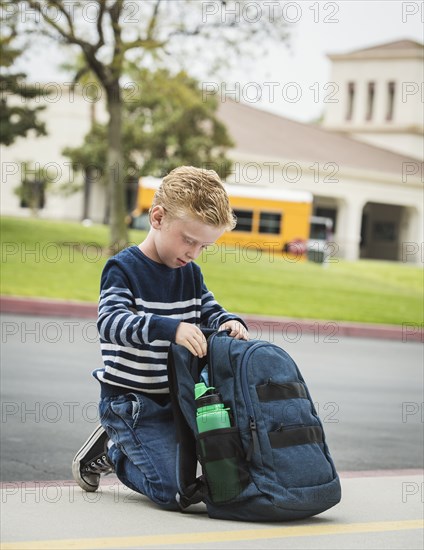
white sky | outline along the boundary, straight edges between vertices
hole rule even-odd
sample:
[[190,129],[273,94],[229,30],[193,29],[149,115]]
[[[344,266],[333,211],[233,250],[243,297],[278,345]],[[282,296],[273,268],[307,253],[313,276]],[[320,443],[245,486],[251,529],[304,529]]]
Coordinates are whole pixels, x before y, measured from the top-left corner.
[[[231,71],[231,77],[223,83],[215,84],[224,98],[227,90],[237,90],[237,97],[255,106],[301,121],[309,121],[318,117],[322,112],[323,86],[330,81],[330,63],[326,56],[327,53],[340,53],[401,39],[411,39],[424,42],[424,1],[379,0],[363,1],[359,0],[329,1],[323,0],[313,2],[308,0],[287,1],[286,19],[295,22],[291,35],[290,51],[284,45],[280,48],[274,45],[271,53],[265,58],[243,61],[241,65]],[[58,82],[68,80],[56,67],[64,60],[67,50],[37,41],[24,55],[19,67],[27,72],[29,79],[35,82]],[[320,91],[320,101],[314,101],[314,92]],[[288,97],[284,100],[283,89]],[[294,86],[286,85],[295,82]],[[229,93],[228,97],[235,97]]]

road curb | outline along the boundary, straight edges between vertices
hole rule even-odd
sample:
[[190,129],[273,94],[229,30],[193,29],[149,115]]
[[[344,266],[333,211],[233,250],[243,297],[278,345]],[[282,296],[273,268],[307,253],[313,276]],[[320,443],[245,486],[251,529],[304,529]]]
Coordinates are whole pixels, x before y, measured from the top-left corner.
[[302,335],[307,334],[313,335],[317,342],[336,343],[340,337],[349,337],[383,339],[406,342],[424,342],[424,326],[417,323],[405,323],[398,325],[367,324],[330,320],[288,318],[273,318],[249,315],[243,314],[243,318],[249,327],[249,330],[253,337],[272,340],[273,335],[282,335],[288,342],[296,342]]
[[[272,340],[274,335],[283,335],[289,341],[295,342],[304,334],[311,334],[319,341],[323,341],[328,343],[337,342],[340,336],[395,340],[405,342],[424,342],[424,325],[407,321],[401,325],[365,324],[341,321],[273,317],[245,314],[241,314],[243,318],[249,327],[252,337]],[[95,319],[97,315],[97,303],[50,299],[44,298],[32,298],[12,296],[0,296],[0,312],[12,314],[74,318]]]
[[5,313],[21,314],[25,315],[54,316],[72,318],[96,318],[97,314],[97,303],[61,300],[57,300],[44,298],[33,298],[9,296],[0,296],[0,312]]

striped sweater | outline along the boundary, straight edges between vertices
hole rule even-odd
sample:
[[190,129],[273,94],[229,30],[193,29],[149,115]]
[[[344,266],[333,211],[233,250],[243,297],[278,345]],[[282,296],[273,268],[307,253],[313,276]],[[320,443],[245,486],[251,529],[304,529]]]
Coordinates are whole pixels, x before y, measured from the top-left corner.
[[157,393],[169,393],[167,374],[167,354],[170,343],[175,341],[176,330],[181,321],[216,329],[223,323],[231,319],[243,320],[229,313],[216,302],[212,293],[206,288],[200,268],[196,263],[190,263],[181,268],[173,269],[149,259],[137,246],[131,246],[110,259],[106,264],[102,274],[97,327],[99,332],[104,368],[94,371],[94,376],[101,382],[117,387],[144,392]]

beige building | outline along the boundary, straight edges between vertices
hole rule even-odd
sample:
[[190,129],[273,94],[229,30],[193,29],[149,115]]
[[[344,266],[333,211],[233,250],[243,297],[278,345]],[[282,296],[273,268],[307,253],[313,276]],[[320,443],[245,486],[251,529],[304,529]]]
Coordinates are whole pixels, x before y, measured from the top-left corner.
[[338,132],[332,132],[317,126],[297,122],[237,103],[227,101],[220,106],[222,118],[226,123],[237,145],[231,156],[236,159],[233,175],[229,181],[311,191],[314,198],[314,214],[331,217],[334,221],[334,238],[339,256],[353,261],[359,257],[416,262],[422,261],[420,251],[424,240],[423,231],[424,221],[423,186],[420,171],[421,165],[417,159],[365,143]]
[[328,55],[333,65],[330,81],[334,84],[333,97],[329,95],[323,124],[324,128],[348,134],[352,137],[422,160],[424,148],[423,126],[424,78],[424,54],[423,45],[410,40],[402,40],[343,54]]
[[[0,210],[2,215],[31,216],[31,211],[14,191],[25,177],[36,180],[41,170],[47,170],[52,185],[45,191],[39,216],[47,219],[82,220],[84,196],[83,198],[81,175],[71,166],[69,158],[62,155],[63,148],[80,146],[90,129],[92,108],[96,107],[96,118],[101,122],[106,122],[107,118],[101,96],[98,102],[93,103],[83,89],[77,87],[73,92],[68,86],[51,83],[44,86],[44,90],[49,92],[49,96],[37,100],[37,104],[44,104],[46,108],[39,117],[45,121],[48,135],[35,138],[31,132],[27,138],[18,138],[11,147],[0,146],[2,180]],[[102,221],[105,204],[104,190],[98,185],[92,189],[90,217],[95,221]],[[71,194],[64,194],[60,189],[63,184],[69,182],[78,190]],[[29,163],[27,169],[24,163]]]
[[[337,101],[325,102],[326,111],[322,125],[304,124],[229,100],[220,102],[219,113],[236,145],[230,153],[235,162],[229,182],[311,191],[314,197],[314,214],[332,217],[334,221],[334,238],[337,255],[348,260],[364,257],[422,263],[424,259],[424,211],[422,151],[422,65],[423,45],[410,41],[402,41],[341,55],[332,55],[333,69],[332,79]],[[49,133],[47,137],[20,139],[11,147],[1,149],[2,170],[1,211],[3,215],[29,215],[28,209],[14,192],[22,178],[22,161],[31,161],[57,175],[52,190],[47,193],[40,215],[46,218],[82,220],[84,200],[81,181],[61,152],[65,146],[79,146],[89,129],[93,103],[83,89],[70,94],[68,87],[58,86],[46,101],[47,108],[44,115]],[[99,184],[91,187],[88,217],[97,222],[103,221],[105,207],[104,191]],[[69,196],[53,191],[70,178],[81,189]],[[105,120],[102,98],[95,104],[98,119]]]

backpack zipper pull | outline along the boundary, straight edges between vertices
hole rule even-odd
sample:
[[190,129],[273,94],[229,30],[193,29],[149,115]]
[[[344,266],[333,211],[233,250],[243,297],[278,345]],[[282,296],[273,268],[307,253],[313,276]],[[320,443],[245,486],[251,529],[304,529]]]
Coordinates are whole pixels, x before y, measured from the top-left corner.
[[255,451],[259,449],[259,442],[257,433],[257,429],[255,419],[252,417],[250,417],[249,427],[250,427],[252,438],[246,457],[247,462],[250,462],[251,458]]

